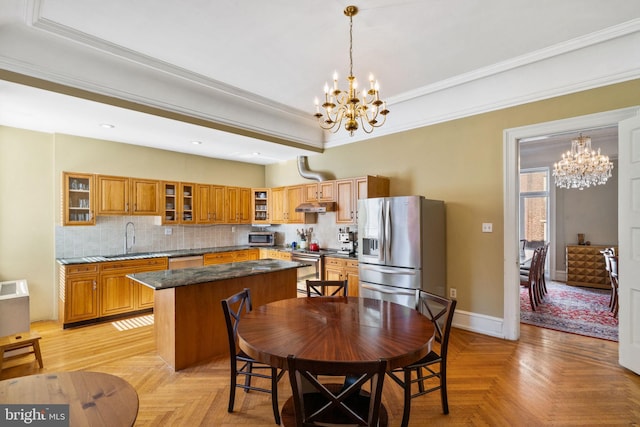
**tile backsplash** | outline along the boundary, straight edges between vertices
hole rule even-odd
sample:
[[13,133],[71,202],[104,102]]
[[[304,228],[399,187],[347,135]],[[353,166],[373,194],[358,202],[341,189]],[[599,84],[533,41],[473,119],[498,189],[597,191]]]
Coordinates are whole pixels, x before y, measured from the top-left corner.
[[[97,217],[96,226],[56,226],[56,258],[64,258],[119,255],[125,253],[125,227],[128,222],[133,222],[135,230],[135,243],[133,244],[133,228],[129,226],[128,244],[130,253],[165,251],[246,245],[248,232],[254,228],[250,225],[157,225],[158,218],[150,216],[107,216]],[[317,224],[288,224],[268,226],[267,230],[277,232],[276,245],[285,245],[299,240],[296,230],[313,228],[310,239],[317,240],[321,248],[338,248],[337,232],[346,226],[335,224],[335,213],[318,214]],[[350,229],[355,232],[358,228],[351,224]]]

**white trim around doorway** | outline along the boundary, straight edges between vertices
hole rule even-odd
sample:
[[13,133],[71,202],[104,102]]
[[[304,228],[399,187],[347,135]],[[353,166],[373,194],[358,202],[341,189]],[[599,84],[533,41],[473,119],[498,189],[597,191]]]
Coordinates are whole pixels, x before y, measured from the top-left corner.
[[504,314],[502,328],[502,337],[510,340],[517,340],[520,335],[519,271],[518,227],[519,187],[519,139],[543,135],[575,131],[586,128],[614,125],[623,120],[640,114],[640,107],[627,108],[532,125],[504,130],[503,135],[503,146],[504,242]]

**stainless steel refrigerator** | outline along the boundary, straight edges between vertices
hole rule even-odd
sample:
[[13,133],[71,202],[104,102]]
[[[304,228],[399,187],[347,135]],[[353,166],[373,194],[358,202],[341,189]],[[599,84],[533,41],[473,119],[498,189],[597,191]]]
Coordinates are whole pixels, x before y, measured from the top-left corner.
[[443,201],[426,199],[422,196],[380,198],[362,199],[358,200],[358,232],[359,292],[360,296],[386,300],[416,308],[418,296],[420,289],[445,297],[446,284],[445,207]]

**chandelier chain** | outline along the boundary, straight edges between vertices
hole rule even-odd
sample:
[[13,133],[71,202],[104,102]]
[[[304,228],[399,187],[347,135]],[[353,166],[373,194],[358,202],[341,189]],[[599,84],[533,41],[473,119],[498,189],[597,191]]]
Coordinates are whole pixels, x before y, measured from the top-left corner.
[[353,17],[351,16],[349,17],[350,21],[350,34],[349,41],[350,39],[349,50],[349,58],[350,64],[349,75],[353,77]]

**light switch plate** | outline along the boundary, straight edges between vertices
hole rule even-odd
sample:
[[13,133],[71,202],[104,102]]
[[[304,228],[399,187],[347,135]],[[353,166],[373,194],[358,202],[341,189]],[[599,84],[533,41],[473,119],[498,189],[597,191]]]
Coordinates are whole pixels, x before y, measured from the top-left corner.
[[482,232],[485,233],[491,233],[492,231],[492,223],[483,223],[482,226]]

